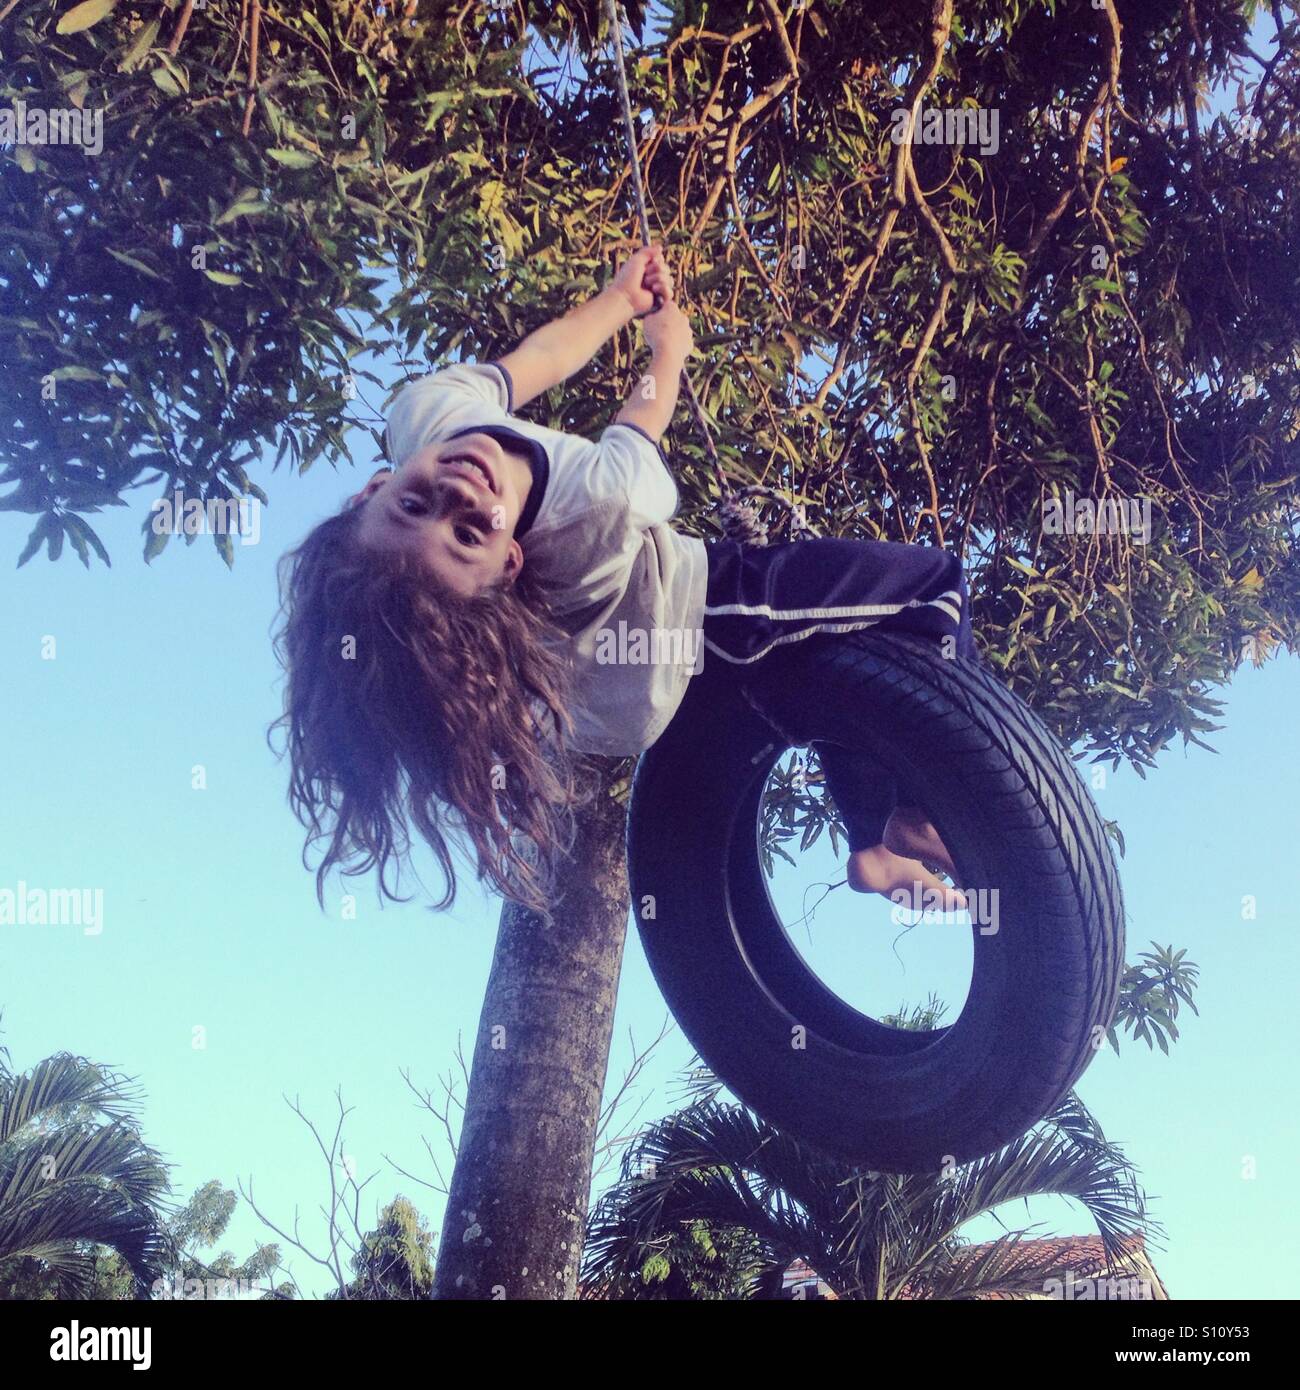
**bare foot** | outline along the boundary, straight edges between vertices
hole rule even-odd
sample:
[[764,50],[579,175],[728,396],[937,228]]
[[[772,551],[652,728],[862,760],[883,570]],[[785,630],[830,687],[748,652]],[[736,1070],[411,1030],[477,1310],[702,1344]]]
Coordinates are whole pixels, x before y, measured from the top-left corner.
[[951,876],[955,876],[955,868],[947,850],[934,827],[918,807],[896,807],[890,816],[884,831],[883,845],[897,855],[937,866]]
[[848,883],[855,891],[883,894],[903,906],[911,905],[910,910],[921,912],[925,906],[940,902],[945,913],[967,909],[967,900],[960,890],[944,883],[919,860],[898,855],[884,845],[851,853],[847,866]]

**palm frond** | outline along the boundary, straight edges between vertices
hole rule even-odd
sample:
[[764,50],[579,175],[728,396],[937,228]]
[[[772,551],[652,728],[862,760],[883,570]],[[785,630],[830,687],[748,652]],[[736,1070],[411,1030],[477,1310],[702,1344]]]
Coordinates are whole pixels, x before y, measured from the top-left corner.
[[914,1299],[963,1300],[995,1294],[1016,1296],[1043,1295],[1049,1280],[1063,1277],[1073,1267],[1062,1257],[1061,1242],[1036,1241],[1026,1229],[1006,1233],[994,1241],[961,1249],[949,1260],[920,1271],[910,1284],[896,1291]]
[[758,1240],[759,1257],[748,1296],[779,1288],[781,1272],[802,1259],[843,1298],[968,1298],[983,1293],[1041,1293],[1046,1280],[1064,1273],[1059,1249],[1026,1245],[1027,1231],[1013,1231],[986,1246],[968,1247],[959,1232],[968,1221],[1014,1201],[1047,1194],[1069,1197],[1084,1206],[1098,1232],[1109,1268],[1133,1268],[1133,1237],[1152,1230],[1133,1168],[1073,1093],[1043,1123],[1004,1149],[948,1174],[877,1174],[824,1155],[778,1130],[744,1107],[705,1099],[651,1126],[625,1153],[621,1179],[598,1203],[589,1225],[584,1281],[598,1295],[617,1297],[634,1288],[648,1262],[661,1259],[675,1235],[696,1223],[747,1231]]
[[670,1233],[699,1220],[714,1228],[740,1228],[753,1234],[759,1242],[759,1258],[753,1279],[756,1284],[785,1269],[795,1259],[824,1245],[807,1210],[781,1183],[772,1181],[769,1171],[788,1166],[792,1142],[745,1108],[708,1102],[685,1109],[650,1127],[625,1154],[621,1180],[599,1202],[589,1222],[584,1279],[609,1295],[626,1289]]
[[25,1074],[16,1074],[6,1066],[0,1073],[0,1145],[5,1144],[24,1128],[40,1119],[63,1117],[81,1106],[114,1119],[126,1119],[135,1113],[139,1099],[131,1080],[81,1057],[61,1052],[39,1062]]
[[[1106,1140],[1098,1125],[1076,1096],[1070,1095],[1043,1123],[1007,1147],[960,1169],[946,1179],[908,1179],[914,1187],[911,1204],[912,1236],[900,1249],[901,1259],[893,1283],[896,1290],[925,1275],[939,1291],[933,1297],[960,1297],[969,1279],[951,1245],[963,1225],[1012,1201],[1048,1194],[1072,1198],[1085,1208],[1097,1230],[1108,1261],[1117,1267],[1128,1263],[1131,1238],[1152,1228],[1133,1168],[1119,1150]],[[947,1260],[936,1260],[937,1253],[946,1248],[950,1252]],[[951,1283],[939,1277],[946,1264]]]
[[724,1088],[723,1084],[713,1071],[703,1063],[697,1054],[681,1076],[678,1089],[678,1099],[683,1108],[715,1100]]
[[168,1183],[166,1164],[141,1138],[134,1115],[139,1101],[126,1078],[77,1056],[59,1053],[17,1076],[5,1062],[0,1063],[0,1271],[12,1270],[17,1262],[32,1258],[45,1265],[62,1297],[84,1296],[94,1279],[96,1247],[109,1247],[123,1259],[141,1294],[160,1276],[172,1252],[163,1221]]

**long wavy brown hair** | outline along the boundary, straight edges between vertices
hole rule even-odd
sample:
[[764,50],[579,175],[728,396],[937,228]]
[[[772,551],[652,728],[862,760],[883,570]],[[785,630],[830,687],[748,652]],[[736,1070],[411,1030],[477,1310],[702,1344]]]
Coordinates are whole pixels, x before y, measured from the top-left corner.
[[549,917],[553,860],[573,844],[572,810],[592,791],[584,762],[565,747],[572,725],[566,710],[569,668],[543,598],[524,571],[469,598],[449,590],[413,555],[364,547],[357,536],[362,507],[352,506],[318,526],[280,562],[280,620],[274,648],[286,675],[283,714],[270,728],[283,731],[291,768],[289,803],[307,833],[302,862],[309,868],[313,848],[325,847],[316,875],[318,899],[323,907],[325,878],[333,867],[352,877],[376,869],[381,896],[403,902],[387,879],[410,861],[410,826],[431,846],[443,876],[445,889],[435,908],[450,908],[458,891],[452,839],[473,851],[479,877],[504,895]]

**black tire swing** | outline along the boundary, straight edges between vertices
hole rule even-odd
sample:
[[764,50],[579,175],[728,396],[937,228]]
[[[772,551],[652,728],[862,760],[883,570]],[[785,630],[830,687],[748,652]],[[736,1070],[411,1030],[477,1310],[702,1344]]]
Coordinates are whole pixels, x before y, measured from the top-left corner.
[[[682,712],[637,763],[626,840],[633,910],[653,973],[673,1014],[702,1059],[738,1098],[773,1124],[826,1151],[884,1172],[932,1172],[985,1155],[1020,1136],[1045,1116],[1077,1080],[1102,1044],[1114,1012],[1123,966],[1124,918],[1115,861],[1097,809],[1070,758],[1027,706],[978,665],[945,658],[924,639],[869,630],[844,636],[814,636],[768,655],[741,691],[709,662],[691,681]],[[973,920],[974,961],[970,990],[961,1014],[951,1026],[922,1033],[887,1027],[850,1006],[820,980],[795,949],[774,907],[760,858],[759,816],[766,777],[787,750],[816,740],[868,750],[922,806],[954,859],[962,887],[989,890],[996,914]],[[754,542],[756,514],[727,485],[694,392],[684,377],[684,389],[719,477],[727,535]],[[650,242],[614,0],[606,0],[644,245]]]
[[[708,662],[687,688],[693,706],[638,760],[627,831],[632,904],[651,969],[673,1014],[700,1056],[734,1094],[772,1123],[827,1151],[882,1171],[929,1172],[982,1156],[1020,1136],[1048,1113],[1077,1080],[1106,1038],[1123,968],[1123,909],[1114,860],[1097,810],[1075,767],[1030,709],[980,667],[944,657],[926,640],[871,631],[845,636],[815,636],[767,657],[747,685],[748,700],[711,684]],[[964,1008],[952,1026],[923,1033],[885,1027],[835,996],[801,958],[773,906],[759,854],[759,812],[766,775],[789,748],[814,740],[869,750],[906,787],[925,788],[921,802],[955,861],[960,885],[995,890],[994,911],[974,914],[972,982]]]

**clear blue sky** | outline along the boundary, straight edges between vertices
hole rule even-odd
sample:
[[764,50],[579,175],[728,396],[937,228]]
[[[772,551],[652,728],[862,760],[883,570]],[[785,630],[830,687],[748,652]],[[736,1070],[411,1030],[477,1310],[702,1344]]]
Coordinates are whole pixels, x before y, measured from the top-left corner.
[[[498,908],[468,888],[453,914],[434,916],[417,903],[383,909],[363,890],[356,922],[340,921],[336,894],[318,911],[311,876],[300,867],[300,834],[284,803],[285,777],[262,737],[279,708],[270,642],[276,558],[363,481],[370,448],[361,440],[354,476],[320,465],[308,476],[254,474],[271,497],[258,546],[239,546],[233,574],[204,537],[188,550],[175,541],[150,568],[139,559],[139,525],[150,494],[93,520],[115,562],[85,572],[70,551],[53,567],[41,555],[8,579],[0,619],[9,736],[1,753],[0,886],[103,888],[106,921],[93,938],[72,927],[2,927],[4,1037],[20,1069],[57,1050],[78,1052],[136,1075],[147,1092],[146,1134],[173,1161],[178,1195],[215,1176],[228,1185],[251,1175],[260,1205],[284,1225],[300,1207],[304,1234],[318,1249],[325,1171],[311,1139],[281,1097],[299,1094],[305,1111],[331,1129],[336,1087],[353,1107],[346,1148],[361,1175],[378,1170],[368,1214],[401,1190],[438,1226],[442,1199],[395,1172],[386,1159],[431,1179],[422,1134],[446,1157],[435,1123],[418,1109],[398,1070],[435,1089],[463,1032],[469,1053],[491,955]],[[1300,767],[1300,668],[1287,657],[1235,680],[1215,753],[1168,750],[1145,782],[1123,769],[1097,796],[1104,814],[1121,822],[1129,843],[1124,875],[1132,956],[1152,940],[1185,947],[1202,968],[1201,1018],[1189,1016],[1170,1058],[1125,1041],[1122,1058],[1104,1051],[1081,1082],[1083,1099],[1138,1166],[1168,1238],[1153,1258],[1173,1297],[1292,1297],[1300,1218],[1294,1198],[1297,929],[1294,783]],[[969,978],[970,943],[951,927],[920,927],[896,943],[886,910],[841,888],[816,910],[814,959],[852,1002],[877,1013],[939,993],[957,1011]],[[624,968],[610,1078],[616,1081],[630,1057],[629,1030],[642,1042],[657,1033],[665,1012],[633,933]],[[673,1032],[643,1075],[644,1118],[669,1111],[690,1047]],[[778,884],[787,922],[798,916],[805,888],[839,874],[822,844]],[[1039,1222],[1044,1233],[1087,1232],[1084,1213],[1054,1199],[1001,1213],[1008,1226]],[[31,518],[0,515],[0,567],[12,567]],[[225,1243],[242,1253],[267,1234],[242,1202]],[[305,1288],[321,1287],[307,1260],[290,1257]],[[191,789],[193,767],[206,769],[207,790]],[[1241,919],[1246,894],[1258,901],[1256,920]],[[57,639],[57,659],[41,659],[46,636]],[[968,1231],[975,1239],[997,1231],[987,1222]]]

